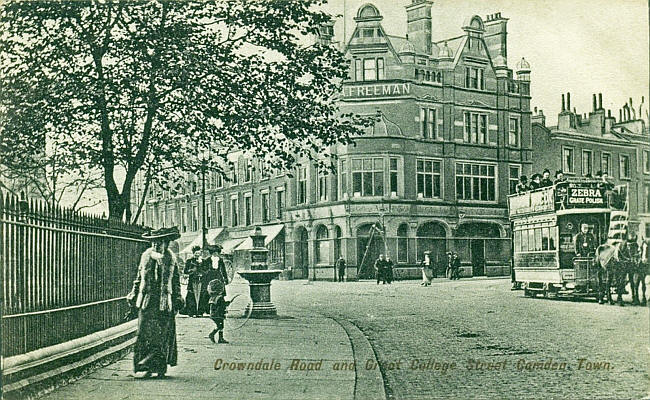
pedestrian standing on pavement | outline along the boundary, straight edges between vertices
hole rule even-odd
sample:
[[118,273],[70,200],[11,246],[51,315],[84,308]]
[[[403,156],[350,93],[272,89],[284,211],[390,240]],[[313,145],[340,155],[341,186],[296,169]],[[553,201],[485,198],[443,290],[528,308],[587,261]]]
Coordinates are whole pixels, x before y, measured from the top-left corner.
[[229,282],[224,260],[221,254],[222,248],[219,244],[206,246],[211,256],[206,260],[207,266],[207,271],[202,276],[202,293],[199,306],[201,316],[205,312],[210,312],[210,307],[209,302],[210,296],[207,290],[209,282],[218,278],[224,282],[224,290],[225,292],[225,287]]
[[461,261],[459,256],[458,253],[454,252],[452,253],[451,278],[452,280],[456,280],[460,279],[460,273]]
[[341,255],[337,261],[336,264],[336,269],[338,273],[338,282],[344,282],[345,272],[346,268],[346,264],[345,260],[342,255]]
[[432,269],[430,257],[430,252],[426,251],[424,254],[424,260],[420,262],[421,269],[422,273],[422,278],[423,280],[421,284],[423,286],[428,286],[431,284],[432,274]]
[[138,310],[138,328],[134,351],[134,372],[146,372],[141,378],[150,378],[152,373],[156,373],[158,378],[162,378],[166,375],[168,365],[173,366],[177,365],[177,345],[176,340],[175,317],[176,312],[183,308],[183,301],[180,288],[180,276],[176,257],[168,248],[170,241],[178,239],[180,235],[177,227],[160,229],[144,234],[143,238],[152,241],[152,247],[145,250],[141,257],[136,278],[131,291],[126,297],[127,301],[131,307]]
[[215,328],[208,336],[211,341],[215,343],[214,335],[218,333],[218,343],[228,344],[229,342],[224,339],[224,319],[225,321],[227,306],[231,303],[225,300],[225,285],[221,276],[217,275],[217,277],[209,282],[207,290],[210,295],[209,301],[210,307],[210,317],[216,326]]
[[391,284],[393,280],[394,274],[394,264],[393,262],[388,254],[386,254],[385,259],[385,272],[384,276],[385,280],[389,284]]
[[192,248],[193,256],[185,262],[185,266],[184,273],[188,275],[187,292],[185,302],[185,307],[182,313],[192,317],[198,317],[200,314],[198,308],[202,291],[202,287],[201,276],[206,272],[205,263],[201,256],[201,246],[193,246]]
[[376,273],[376,279],[378,285],[382,279],[385,285],[384,269],[385,265],[384,255],[380,254],[378,259],[375,262],[374,266]]

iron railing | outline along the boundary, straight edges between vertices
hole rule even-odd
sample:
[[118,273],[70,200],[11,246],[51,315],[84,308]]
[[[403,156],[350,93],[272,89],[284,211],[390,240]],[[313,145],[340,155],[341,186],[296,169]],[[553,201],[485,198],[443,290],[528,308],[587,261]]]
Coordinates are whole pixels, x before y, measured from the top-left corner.
[[38,201],[21,201],[10,195],[5,197],[0,192],[0,267],[2,271],[1,299],[2,321],[2,354],[5,358],[75,339],[122,323],[127,307],[125,297],[132,285],[140,255],[148,244],[141,239],[142,227],[94,216],[80,214],[68,209],[53,207]]

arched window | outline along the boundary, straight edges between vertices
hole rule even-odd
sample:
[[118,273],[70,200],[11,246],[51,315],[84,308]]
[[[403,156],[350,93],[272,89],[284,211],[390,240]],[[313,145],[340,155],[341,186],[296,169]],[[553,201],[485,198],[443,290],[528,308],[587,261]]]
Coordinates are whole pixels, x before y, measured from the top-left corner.
[[327,228],[323,224],[317,229],[316,236],[316,241],[315,245],[316,255],[316,264],[330,264],[329,253],[329,248],[330,244],[328,236],[328,232]]
[[423,260],[425,251],[430,253],[431,259],[438,270],[444,271],[444,267],[446,264],[446,232],[444,226],[438,222],[428,222],[419,226],[416,232],[417,240],[416,242],[417,250],[416,256],[418,261]]
[[430,75],[430,71],[426,71],[426,81],[430,81],[431,79]]
[[437,74],[437,82],[442,83],[441,74],[439,71]]
[[397,232],[397,263],[408,263],[408,224],[404,223],[399,226]]

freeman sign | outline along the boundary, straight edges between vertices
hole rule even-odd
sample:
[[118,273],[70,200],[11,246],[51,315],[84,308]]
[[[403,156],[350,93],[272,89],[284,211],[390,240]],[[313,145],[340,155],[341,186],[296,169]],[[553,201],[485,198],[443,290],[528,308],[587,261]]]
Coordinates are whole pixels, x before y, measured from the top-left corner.
[[411,83],[390,83],[388,84],[362,85],[363,86],[348,86],[343,88],[343,96],[347,97],[360,98],[390,96],[398,96],[409,95],[411,92]]
[[568,204],[576,207],[603,206],[605,203],[603,190],[598,188],[568,188]]

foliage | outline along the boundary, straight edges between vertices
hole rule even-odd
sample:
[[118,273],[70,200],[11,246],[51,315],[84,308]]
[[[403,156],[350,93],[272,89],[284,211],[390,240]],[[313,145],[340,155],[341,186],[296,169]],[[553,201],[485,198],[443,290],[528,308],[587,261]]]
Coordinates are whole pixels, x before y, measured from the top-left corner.
[[240,150],[263,157],[268,167],[289,169],[305,157],[315,160],[335,143],[349,143],[367,121],[362,117],[340,114],[335,102],[342,80],[346,78],[348,65],[340,51],[326,43],[307,41],[330,16],[316,9],[323,4],[320,0],[270,1],[237,0],[188,2],[103,0],[99,1],[5,1],[0,8],[0,116],[2,120],[0,149],[4,166],[20,169],[49,154],[44,148],[54,145],[59,150],[57,167],[64,171],[100,168],[112,218],[130,218],[130,194],[138,172],[147,180],[161,183],[177,181],[183,172],[200,170],[202,149],[211,149],[208,168],[226,172],[225,154]]

